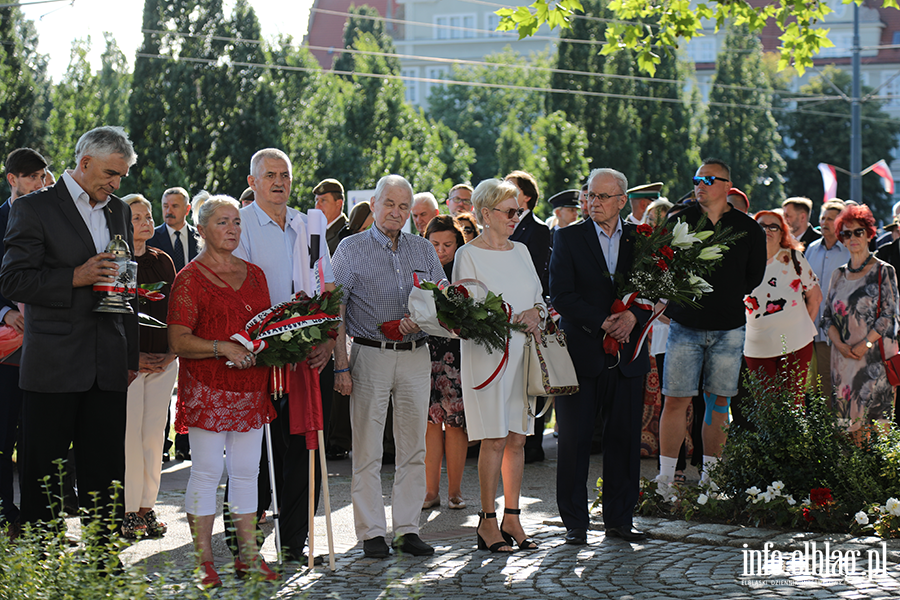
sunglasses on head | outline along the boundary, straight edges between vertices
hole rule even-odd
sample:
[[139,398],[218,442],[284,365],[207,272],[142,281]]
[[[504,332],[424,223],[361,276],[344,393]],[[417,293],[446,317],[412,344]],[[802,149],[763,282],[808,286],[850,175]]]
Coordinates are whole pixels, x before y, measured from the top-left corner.
[[504,210],[502,209],[493,208],[492,210],[505,214],[510,221],[514,217],[521,217],[524,213],[526,209],[520,208],[512,208]]
[[853,230],[843,230],[839,233],[839,237],[844,240],[848,240],[854,236],[860,238],[866,237],[866,230],[863,228],[858,228]]
[[694,176],[692,179],[694,186],[699,186],[701,183],[707,186],[711,186],[716,181],[730,182],[730,180],[722,177],[714,176]]

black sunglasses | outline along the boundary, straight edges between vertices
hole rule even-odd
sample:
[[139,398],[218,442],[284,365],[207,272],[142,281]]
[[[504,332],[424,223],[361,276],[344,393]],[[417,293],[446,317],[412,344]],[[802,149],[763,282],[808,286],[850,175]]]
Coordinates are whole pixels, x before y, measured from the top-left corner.
[[860,238],[866,237],[866,230],[863,228],[858,228],[853,230],[843,230],[839,233],[839,237],[844,240],[848,240],[854,236]]
[[760,227],[765,231],[768,231],[774,233],[781,232],[782,228],[776,224],[768,224],[760,223]]
[[707,186],[711,186],[716,181],[730,182],[730,180],[725,178],[714,176],[694,176],[692,179],[694,186],[699,186],[701,183]]
[[526,209],[520,208],[512,208],[504,210],[502,209],[493,208],[492,210],[506,214],[507,218],[511,220],[514,217],[521,217],[524,213]]
[[472,234],[476,232],[476,231],[473,227],[469,226],[465,227],[463,227],[463,232],[466,234]]

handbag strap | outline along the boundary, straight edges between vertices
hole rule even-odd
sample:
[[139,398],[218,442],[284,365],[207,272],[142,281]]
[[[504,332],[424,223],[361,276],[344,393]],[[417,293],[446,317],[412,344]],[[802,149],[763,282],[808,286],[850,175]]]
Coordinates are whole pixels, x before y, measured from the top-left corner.
[[[546,414],[552,404],[549,397],[545,397],[546,399],[544,406],[540,412],[536,414],[532,411],[530,397],[527,392],[528,384],[528,379],[529,365],[527,362],[523,370],[524,374],[524,383],[525,389],[524,400],[526,412],[525,423],[527,428],[527,417],[530,416],[537,419]],[[536,342],[533,335],[526,334],[525,355],[527,361],[531,361],[531,345]],[[547,333],[542,329],[541,334],[542,336]]]
[[[882,283],[882,267],[879,263],[878,268],[878,301],[876,307],[876,323],[880,316],[881,293]],[[883,363],[887,360],[885,356],[883,341],[883,336],[879,336],[878,340],[878,344],[881,358]]]

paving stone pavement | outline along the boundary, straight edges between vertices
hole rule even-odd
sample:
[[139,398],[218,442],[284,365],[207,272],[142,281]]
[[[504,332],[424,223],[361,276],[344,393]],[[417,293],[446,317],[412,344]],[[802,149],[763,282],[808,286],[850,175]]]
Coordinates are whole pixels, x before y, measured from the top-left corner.
[[[540,550],[503,555],[476,550],[474,529],[477,522],[477,465],[471,458],[464,469],[463,494],[470,506],[463,510],[446,509],[446,487],[442,487],[442,507],[422,512],[421,536],[437,548],[434,557],[393,556],[384,560],[366,559],[354,534],[352,508],[349,500],[350,460],[329,463],[336,570],[318,566],[312,571],[290,564],[284,566],[285,581],[272,589],[272,598],[332,598],[351,600],[402,598],[457,600],[476,598],[480,600],[570,598],[660,599],[785,598],[887,598],[900,596],[900,539],[884,543],[876,538],[855,538],[849,535],[778,531],[728,525],[636,518],[636,526],[650,533],[650,539],[637,544],[604,537],[601,514],[593,515],[588,546],[574,547],[563,544],[564,529],[556,511],[555,494],[556,460],[554,439],[548,434],[544,441],[547,461],[526,465],[522,495],[523,527],[540,543]],[[170,526],[165,538],[135,542],[123,555],[125,563],[153,572],[166,564],[187,579],[195,563],[183,508],[183,494],[191,463],[175,462],[166,465],[156,514]],[[776,550],[787,556],[799,551],[800,560],[780,564],[793,573],[786,575],[766,575],[760,564]],[[821,574],[821,560],[810,574],[806,552],[820,557],[828,542],[829,557],[842,559],[843,571]],[[214,553],[220,569],[232,560],[224,542],[220,507],[214,530]],[[324,514],[321,506],[316,518],[315,554],[327,553]],[[263,529],[267,537],[261,552],[271,564],[276,558],[271,517]],[[389,525],[393,468],[386,466],[382,473],[387,519]],[[869,551],[886,560],[887,568],[869,572]],[[642,475],[652,477],[656,470],[656,459],[643,460]],[[601,472],[601,456],[592,456],[591,477],[595,481]],[[227,588],[244,585],[226,575]],[[698,475],[689,469],[689,479]]]

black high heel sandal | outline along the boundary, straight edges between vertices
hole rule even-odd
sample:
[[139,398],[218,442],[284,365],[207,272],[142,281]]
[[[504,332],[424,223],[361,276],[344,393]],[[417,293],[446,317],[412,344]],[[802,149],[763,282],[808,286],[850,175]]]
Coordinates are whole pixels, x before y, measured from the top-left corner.
[[[489,546],[486,543],[478,531],[483,521],[487,519],[496,519],[496,512],[490,513],[478,511],[479,521],[476,528],[477,546],[479,550],[488,550],[493,553],[511,553],[513,545],[507,542],[504,535],[504,541],[499,541]],[[510,550],[501,550],[499,549],[507,546],[510,547]]]
[[[512,535],[502,529],[502,523],[500,529],[502,535],[510,547],[518,546],[519,550],[535,550],[539,549],[539,545],[533,540],[526,536],[521,542],[515,539]],[[521,509],[516,509],[504,508],[504,514],[519,515],[521,514]]]

